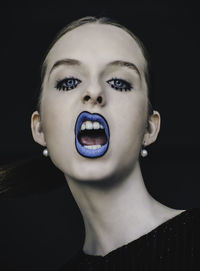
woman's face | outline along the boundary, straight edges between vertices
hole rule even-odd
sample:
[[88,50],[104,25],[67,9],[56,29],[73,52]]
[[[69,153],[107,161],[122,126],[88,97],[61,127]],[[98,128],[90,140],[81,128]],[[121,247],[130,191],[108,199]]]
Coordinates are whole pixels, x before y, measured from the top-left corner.
[[[91,23],[79,27],[67,33],[58,40],[50,51],[47,57],[47,69],[43,84],[43,90],[41,102],[41,111],[40,116],[41,124],[40,131],[43,139],[38,140],[39,143],[47,146],[51,159],[54,163],[65,175],[75,180],[86,181],[96,181],[111,178],[127,172],[132,169],[137,161],[143,139],[146,126],[147,114],[147,88],[144,75],[145,60],[138,45],[132,37],[122,29],[111,25],[95,24]],[[109,143],[105,152],[100,156],[88,157],[78,151],[76,147],[76,138],[75,127],[78,116],[83,111],[93,114],[100,114],[107,122],[110,134]],[[87,135],[83,140],[89,144],[87,140]],[[97,99],[101,95],[102,101]]]

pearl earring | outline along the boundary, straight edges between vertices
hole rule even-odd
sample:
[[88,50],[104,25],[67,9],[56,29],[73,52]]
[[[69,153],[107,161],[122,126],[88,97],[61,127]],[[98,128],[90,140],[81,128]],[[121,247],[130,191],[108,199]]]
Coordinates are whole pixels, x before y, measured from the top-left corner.
[[[142,148],[141,151],[141,155],[142,157],[146,157],[148,155],[148,151],[146,149]],[[144,145],[143,144],[143,146],[144,146]]]
[[43,155],[46,157],[48,157],[48,149],[46,147],[43,151]]

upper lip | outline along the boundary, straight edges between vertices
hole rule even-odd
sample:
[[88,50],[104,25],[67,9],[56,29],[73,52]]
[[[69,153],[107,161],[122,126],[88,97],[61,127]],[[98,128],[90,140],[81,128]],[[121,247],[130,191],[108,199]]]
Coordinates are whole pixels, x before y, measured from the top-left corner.
[[101,124],[102,124],[105,129],[105,132],[108,140],[110,135],[109,131],[109,127],[108,124],[106,120],[101,114],[97,113],[90,113],[86,111],[82,111],[77,118],[75,128],[75,133],[77,137],[79,130],[79,129],[84,121],[88,120],[91,121],[97,121]]

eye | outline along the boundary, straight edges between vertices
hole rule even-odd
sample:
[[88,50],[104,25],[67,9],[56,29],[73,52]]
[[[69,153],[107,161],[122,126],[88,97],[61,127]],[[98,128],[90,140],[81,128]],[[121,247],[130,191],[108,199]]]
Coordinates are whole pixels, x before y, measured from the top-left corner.
[[78,78],[68,77],[70,78],[65,78],[61,80],[58,80],[55,87],[56,88],[59,90],[64,90],[66,91],[76,88],[79,83],[81,83],[81,80],[77,79]]
[[117,78],[112,78],[112,79],[107,81],[108,85],[109,83],[111,87],[117,90],[121,91],[125,90],[123,91],[128,91],[126,90],[130,91],[133,88],[131,84],[125,80]]

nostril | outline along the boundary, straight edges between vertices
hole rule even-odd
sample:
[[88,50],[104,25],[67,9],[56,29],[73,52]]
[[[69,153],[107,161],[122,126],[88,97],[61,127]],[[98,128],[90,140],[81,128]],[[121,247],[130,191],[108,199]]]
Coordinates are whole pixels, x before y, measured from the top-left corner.
[[100,104],[102,101],[102,97],[100,95],[97,99],[97,100]]
[[[97,99],[98,104],[99,103],[102,103],[102,97],[100,95]],[[87,95],[84,97],[84,101],[88,101],[90,98],[91,97]]]
[[84,100],[87,101],[91,98],[87,95],[87,96],[84,97]]

